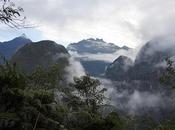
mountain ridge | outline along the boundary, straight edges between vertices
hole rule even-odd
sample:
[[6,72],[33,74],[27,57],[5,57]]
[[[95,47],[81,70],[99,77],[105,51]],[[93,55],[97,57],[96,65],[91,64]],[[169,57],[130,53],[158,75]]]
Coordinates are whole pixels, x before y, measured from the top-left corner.
[[22,71],[29,72],[33,71],[36,67],[40,66],[46,69],[50,66],[54,64],[58,64],[63,68],[68,64],[68,60],[69,54],[65,47],[62,45],[56,43],[56,42],[48,40],[42,40],[44,41],[34,42],[30,44],[27,44],[18,50],[13,56],[10,62],[14,63],[22,69]]
[[13,39],[9,41],[0,42],[0,52],[2,55],[3,56],[8,60],[9,60],[16,51],[22,47],[27,44],[29,44],[33,41],[31,40],[25,36],[24,35],[24,34],[20,36]]
[[90,39],[85,39],[80,41],[76,43],[72,43],[67,46],[67,50],[70,51],[76,51],[78,53],[91,53],[95,54],[98,53],[113,53],[121,49],[127,50],[130,49],[130,48],[126,46],[120,47],[116,45],[113,43],[108,43],[106,42],[102,39],[97,39],[99,38],[93,39],[95,38],[88,38]]
[[[72,55],[76,57],[75,58],[79,59],[80,62],[85,69],[86,72],[93,76],[100,76],[104,75],[106,67],[111,63],[106,61],[102,60],[98,59],[91,60],[91,55],[92,53],[94,57],[103,54],[108,54],[112,55],[118,51],[121,50],[129,51],[127,50],[132,49],[126,46],[120,47],[116,45],[113,43],[108,43],[106,42],[102,39],[97,39],[99,38],[93,39],[95,38],[88,38],[90,39],[85,39],[80,41],[76,43],[72,43],[67,46],[67,50],[71,53],[72,52],[76,52],[77,55],[73,55],[75,54]],[[76,56],[78,55],[81,57],[78,57]],[[86,58],[83,57],[85,56]]]

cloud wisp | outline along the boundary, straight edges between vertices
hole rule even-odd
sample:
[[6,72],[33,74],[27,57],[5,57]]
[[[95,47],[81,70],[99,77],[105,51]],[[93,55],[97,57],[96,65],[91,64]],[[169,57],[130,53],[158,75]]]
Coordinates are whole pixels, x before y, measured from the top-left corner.
[[69,52],[71,55],[79,59],[81,59],[85,61],[103,61],[109,63],[111,63],[120,56],[123,55],[121,56],[126,56],[130,58],[134,61],[137,53],[139,51],[136,49],[132,49],[126,50],[120,49],[122,50],[119,50],[114,53],[96,53],[98,54],[86,53],[81,54],[74,52]]
[[69,60],[69,64],[65,69],[66,73],[65,78],[67,81],[68,82],[70,83],[73,82],[74,77],[80,77],[84,75],[85,75],[85,71],[80,62],[75,59],[74,57],[70,57]]

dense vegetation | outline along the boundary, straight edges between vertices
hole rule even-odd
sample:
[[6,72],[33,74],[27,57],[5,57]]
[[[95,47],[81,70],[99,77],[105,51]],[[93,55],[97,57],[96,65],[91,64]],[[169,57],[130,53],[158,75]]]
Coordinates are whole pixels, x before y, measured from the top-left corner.
[[[65,83],[63,75],[60,71],[59,66],[56,64],[52,66],[47,70],[43,69],[42,67],[38,67],[32,74],[28,75],[19,72],[15,64],[10,64],[7,62],[0,66],[0,105],[1,103],[0,112],[0,128],[6,130],[10,129],[17,130],[136,130],[134,129],[143,130],[172,130],[175,128],[173,115],[170,120],[162,120],[162,122],[157,121],[150,116],[131,116],[121,117],[115,112],[111,112],[104,116],[99,110],[104,104],[105,97],[103,93],[107,90],[99,87],[100,83],[98,80],[92,78],[88,75],[84,76],[80,78],[75,78],[73,83],[69,85]],[[162,78],[162,81],[170,80],[170,76],[166,76],[174,74],[174,70],[172,66],[172,62],[168,60],[167,61],[169,65],[167,71]]]
[[0,105],[1,103],[0,112],[0,127],[5,130],[8,129],[18,130],[22,129],[29,130],[62,130],[66,129],[71,130],[106,130],[115,129],[117,130],[122,128],[122,122],[117,113],[113,112],[108,115],[109,116],[104,117],[98,112],[98,108],[104,103],[104,93],[105,89],[99,89],[99,81],[90,77],[89,75],[84,76],[80,78],[75,78],[75,82],[70,85],[66,85],[63,80],[63,76],[60,72],[59,66],[55,64],[46,71],[39,66],[32,74],[28,75],[19,72],[15,64],[12,65],[6,62],[0,66]]
[[[73,83],[69,85],[65,83],[63,76],[58,65],[56,64],[51,66],[47,71],[40,67],[37,68],[32,74],[28,75],[19,72],[15,64],[12,65],[5,61],[4,65],[0,65],[0,105],[1,103],[0,112],[0,127],[2,130],[6,130],[10,129],[15,130],[136,130],[172,130],[175,128],[174,121],[174,117],[170,120],[165,120],[161,122],[154,120],[151,116],[133,117],[132,116],[120,117],[115,111],[111,112],[104,116],[99,110],[103,105],[104,107],[105,99],[104,92],[107,90],[99,87],[100,83],[98,80],[92,78],[88,75],[83,76],[80,78],[75,78]],[[166,70],[172,70],[167,72],[163,79],[165,79],[169,72],[173,72],[172,63],[168,59],[169,66]]]

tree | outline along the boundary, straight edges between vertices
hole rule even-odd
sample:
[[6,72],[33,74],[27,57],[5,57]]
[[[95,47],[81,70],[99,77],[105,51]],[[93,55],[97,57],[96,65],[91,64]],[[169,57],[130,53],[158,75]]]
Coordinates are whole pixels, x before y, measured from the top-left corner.
[[[160,79],[161,83],[165,85],[166,86],[170,87],[170,90],[173,94],[174,96],[174,91],[173,91],[175,88],[175,65],[171,58],[167,58],[165,59],[167,66],[164,73],[163,74]],[[174,120],[175,122],[175,116],[174,112],[171,112],[171,114],[168,120],[167,119],[162,121],[155,129],[156,130],[171,130],[175,129]]]
[[163,74],[160,79],[161,83],[166,84],[164,85],[172,86],[170,87],[175,88],[175,83],[174,85],[175,77],[175,73],[174,62],[169,58],[167,58],[165,59],[167,66],[164,73]]
[[0,21],[5,24],[13,28],[23,28],[28,26],[25,23],[25,21],[26,17],[23,17],[22,14],[24,10],[22,9],[24,8],[18,7],[16,6],[14,2],[12,2],[9,0],[0,0],[0,7],[1,5],[0,14]]
[[30,84],[38,88],[38,87],[42,87],[42,89],[60,89],[58,90],[62,89],[60,87],[60,82],[63,78],[63,76],[61,75],[63,75],[59,65],[58,64],[54,64],[49,67],[48,68],[47,70],[40,66],[36,67],[36,68],[29,76],[29,82],[28,80],[29,84]]
[[83,76],[79,78],[74,78],[74,83],[70,85],[77,89],[78,94],[84,101],[86,105],[92,114],[96,113],[99,107],[104,103],[104,98],[105,100],[104,92],[108,89],[102,88],[100,88],[100,84],[99,80],[91,78],[89,75],[84,75],[86,76]]
[[[30,84],[28,83],[29,77],[24,74],[19,72],[16,67],[14,63],[14,65],[12,65],[5,61],[5,63],[0,65],[0,105],[1,103],[0,112],[0,129],[7,130],[5,129],[21,130],[25,129],[26,130],[44,129],[47,130],[51,129],[56,130],[63,130],[64,126],[60,123],[62,120],[64,115],[63,114],[65,110],[66,109],[62,110],[62,108],[55,101],[55,97],[54,92],[52,89],[48,89],[40,87],[39,88],[37,83],[37,87],[31,85],[36,85],[34,84]],[[40,76],[38,72],[39,78]]]

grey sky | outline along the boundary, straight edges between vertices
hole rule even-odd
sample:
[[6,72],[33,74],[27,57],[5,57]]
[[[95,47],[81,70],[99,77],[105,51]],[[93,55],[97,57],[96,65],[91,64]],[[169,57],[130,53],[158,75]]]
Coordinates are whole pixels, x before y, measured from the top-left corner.
[[[124,44],[129,46],[134,47],[151,39],[157,36],[162,35],[172,35],[175,33],[175,29],[174,25],[175,21],[175,0],[14,0],[18,5],[23,7],[25,11],[25,14],[31,23],[35,23],[39,27],[24,32],[29,33],[35,40],[48,39],[54,40],[65,45],[66,45],[70,42],[76,42],[80,40],[92,37],[97,38],[95,37],[102,38],[106,41],[115,43],[120,46],[124,45]],[[13,32],[14,35],[19,34],[19,30]]]

